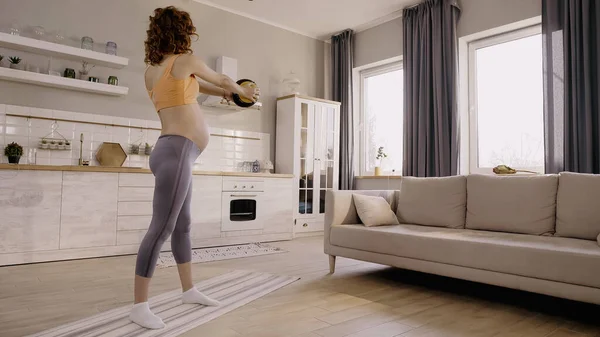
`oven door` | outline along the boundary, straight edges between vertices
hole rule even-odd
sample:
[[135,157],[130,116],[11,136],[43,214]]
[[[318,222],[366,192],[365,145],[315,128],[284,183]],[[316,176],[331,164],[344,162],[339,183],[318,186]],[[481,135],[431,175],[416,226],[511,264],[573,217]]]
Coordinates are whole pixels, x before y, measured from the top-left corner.
[[222,201],[222,223],[221,227],[222,231],[258,230],[263,229],[263,222],[258,220],[260,216],[259,211],[261,207],[259,205],[260,200],[259,196],[260,192],[256,193],[250,192],[223,192]]

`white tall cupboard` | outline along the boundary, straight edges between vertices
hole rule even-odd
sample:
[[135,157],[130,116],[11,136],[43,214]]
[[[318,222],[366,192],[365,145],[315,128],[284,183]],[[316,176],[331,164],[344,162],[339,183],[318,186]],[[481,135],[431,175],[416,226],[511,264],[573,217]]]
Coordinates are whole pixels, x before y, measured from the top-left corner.
[[301,95],[291,95],[278,98],[277,105],[276,148],[275,169],[277,173],[294,174],[294,233],[315,233],[323,230],[325,207],[325,196],[327,190],[337,190],[339,182],[339,125],[340,103]]

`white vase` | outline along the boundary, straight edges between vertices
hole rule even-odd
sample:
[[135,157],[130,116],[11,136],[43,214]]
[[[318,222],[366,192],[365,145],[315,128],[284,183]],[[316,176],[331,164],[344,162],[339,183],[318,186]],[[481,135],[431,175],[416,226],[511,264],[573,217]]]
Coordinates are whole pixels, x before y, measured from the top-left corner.
[[11,69],[22,70],[22,66],[21,64],[17,64],[11,63],[10,66]]

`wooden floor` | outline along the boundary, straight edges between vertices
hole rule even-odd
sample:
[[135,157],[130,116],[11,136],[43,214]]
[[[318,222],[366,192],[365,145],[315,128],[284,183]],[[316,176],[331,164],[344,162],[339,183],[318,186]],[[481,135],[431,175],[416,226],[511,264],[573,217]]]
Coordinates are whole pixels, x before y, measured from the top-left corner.
[[[328,258],[322,252],[322,236],[273,244],[288,251],[287,253],[193,265],[197,281],[237,269],[245,269],[300,276],[301,280],[208,323],[188,332],[184,336],[228,337],[243,336],[269,337],[282,336],[320,337],[349,336],[355,337],[428,336],[478,336],[535,337],[600,336],[600,307],[435,276],[421,274],[338,257],[336,273],[328,276]],[[0,267],[0,337],[23,336],[130,303],[132,295],[132,279],[135,256],[118,257],[7,267]],[[150,293],[154,295],[178,288],[176,268],[157,269]]]

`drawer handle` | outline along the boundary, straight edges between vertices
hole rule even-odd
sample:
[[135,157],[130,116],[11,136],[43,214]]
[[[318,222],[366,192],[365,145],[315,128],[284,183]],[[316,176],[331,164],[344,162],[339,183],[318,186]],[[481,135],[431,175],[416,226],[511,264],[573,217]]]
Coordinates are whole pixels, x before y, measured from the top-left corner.
[[309,224],[305,223],[304,222],[303,227],[308,227],[308,225]]

